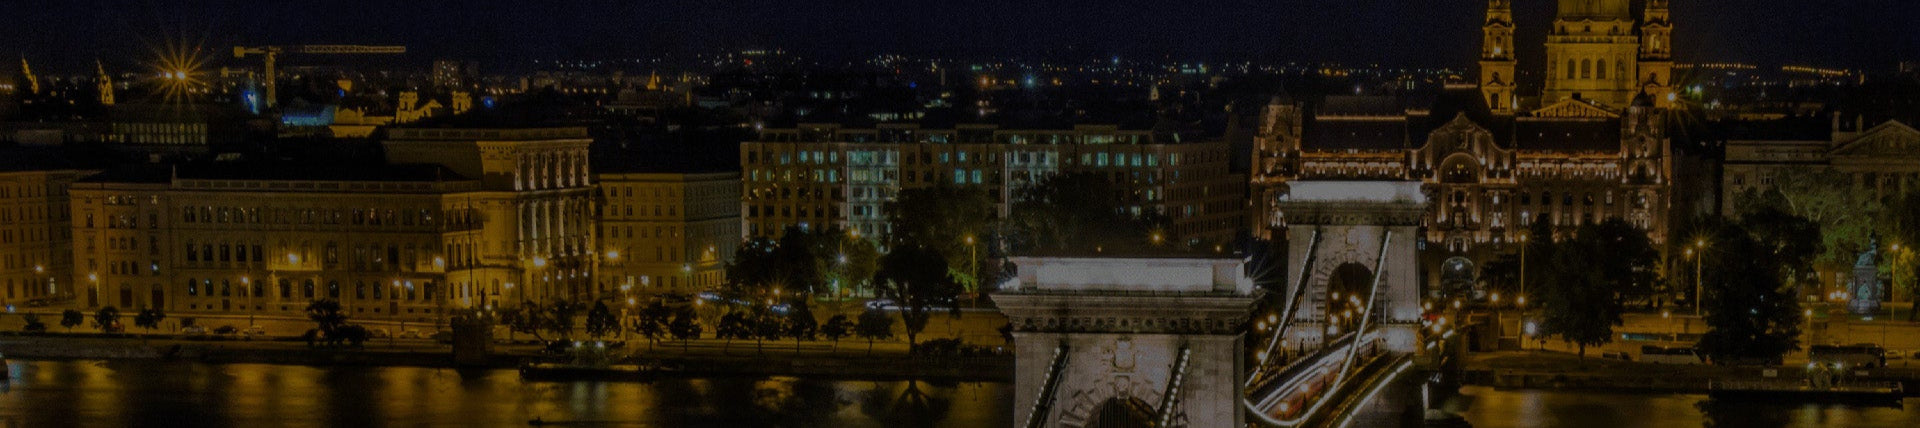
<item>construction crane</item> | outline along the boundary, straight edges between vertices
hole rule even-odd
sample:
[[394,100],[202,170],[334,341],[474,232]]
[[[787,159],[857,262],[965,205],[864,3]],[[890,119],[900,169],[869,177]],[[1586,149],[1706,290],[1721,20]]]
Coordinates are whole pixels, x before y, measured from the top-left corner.
[[299,54],[321,54],[325,55],[346,54],[402,54],[406,52],[405,46],[334,45],[290,45],[284,46],[234,47],[234,58],[244,58],[249,55],[263,56],[264,64],[265,96],[264,105],[269,109],[273,108],[277,101],[276,80],[277,82],[276,64],[277,56],[282,53]]

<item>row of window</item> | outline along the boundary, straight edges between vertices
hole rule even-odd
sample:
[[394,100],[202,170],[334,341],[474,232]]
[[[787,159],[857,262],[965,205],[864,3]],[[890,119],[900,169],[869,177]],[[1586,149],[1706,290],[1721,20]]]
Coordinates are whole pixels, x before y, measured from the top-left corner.
[[[429,281],[417,287],[412,280],[396,280],[392,283],[384,284],[377,282],[355,281],[352,297],[359,300],[379,299],[412,301],[419,300],[433,301],[438,290],[435,283]],[[215,279],[188,278],[185,283],[187,296],[228,297],[274,297],[266,294],[264,281],[236,281],[221,278],[216,285]],[[338,280],[328,280],[324,289],[317,289],[315,279],[302,280],[296,290],[293,280],[281,279],[277,283],[278,299],[313,299],[321,297],[340,300],[343,291]]]

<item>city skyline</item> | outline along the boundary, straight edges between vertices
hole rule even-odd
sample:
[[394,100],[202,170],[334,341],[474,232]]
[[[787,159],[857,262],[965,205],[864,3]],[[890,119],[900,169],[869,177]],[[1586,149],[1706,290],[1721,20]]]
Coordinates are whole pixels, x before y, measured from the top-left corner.
[[1087,428],[1920,426],[1920,156],[1920,10],[1893,0],[1569,0],[1066,2],[523,2],[78,2],[22,7],[1,30],[0,106],[0,393],[0,426],[853,426]]
[[[204,44],[210,53],[221,54],[223,46],[357,43],[408,45],[412,54],[399,61],[419,66],[434,58],[473,59],[512,69],[536,60],[608,59],[687,54],[729,49],[776,48],[819,57],[854,58],[884,54],[948,56],[1007,56],[1054,59],[1119,57],[1184,61],[1292,61],[1463,68],[1471,65],[1472,48],[1452,41],[1474,37],[1481,1],[1451,0],[1412,14],[1396,3],[1375,0],[1326,4],[1296,0],[1256,3],[1226,1],[1158,3],[1131,0],[1118,3],[1073,2],[1035,5],[904,4],[861,2],[801,6],[776,2],[709,4],[694,2],[535,5],[504,1],[481,1],[460,5],[398,3],[362,5],[333,1],[244,5],[230,1],[154,2],[133,5],[68,2],[23,9],[11,18],[20,24],[47,23],[74,31],[35,31],[36,25],[12,25],[0,30],[0,42],[52,72],[84,72],[99,58],[110,64],[144,61],[152,47],[181,39]],[[1791,0],[1744,1],[1737,9],[1698,0],[1673,3],[1674,22],[1691,30],[1675,44],[1676,57],[1684,62],[1743,62],[1888,70],[1920,49],[1920,34],[1899,30],[1920,27],[1920,5],[1889,0],[1857,0],[1841,7],[1815,7]],[[1517,38],[1543,39],[1555,5],[1549,1],[1516,2]],[[1544,53],[1523,48],[1520,62],[1538,62]]]

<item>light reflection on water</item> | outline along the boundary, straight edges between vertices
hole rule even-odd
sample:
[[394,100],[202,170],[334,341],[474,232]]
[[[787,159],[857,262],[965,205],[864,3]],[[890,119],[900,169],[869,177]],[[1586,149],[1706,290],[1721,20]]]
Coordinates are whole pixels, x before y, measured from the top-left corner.
[[1920,427],[1920,398],[1906,398],[1903,407],[1873,407],[1853,405],[1783,404],[1716,402],[1697,394],[1657,394],[1528,390],[1498,390],[1482,387],[1469,387],[1462,390],[1471,402],[1463,416],[1476,428],[1589,427],[1710,428],[1735,427],[1748,428],[1826,427]]
[[1003,383],[949,383],[823,380],[786,377],[665,379],[651,383],[522,383],[512,370],[464,370],[403,367],[314,367],[247,364],[220,365],[149,361],[14,361],[9,364],[12,376],[0,391],[0,427],[109,427],[138,426],[253,427],[470,427],[525,426],[528,420],[594,422],[585,426],[702,427],[706,426],[833,427],[953,427],[1008,426],[1011,412],[1011,386]]

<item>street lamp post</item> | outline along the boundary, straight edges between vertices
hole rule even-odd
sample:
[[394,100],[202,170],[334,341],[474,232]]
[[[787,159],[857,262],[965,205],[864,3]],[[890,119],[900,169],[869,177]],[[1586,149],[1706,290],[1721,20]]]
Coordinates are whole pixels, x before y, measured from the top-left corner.
[[1523,234],[1518,237],[1521,243],[1520,256],[1519,279],[1519,294],[1517,297],[1517,304],[1521,306],[1525,305],[1527,295],[1526,290],[1527,285],[1526,280],[1526,256],[1529,239],[1529,234]]
[[249,328],[256,326],[255,317],[257,311],[252,308],[255,304],[256,293],[251,281],[251,277],[243,276],[242,278],[243,292],[248,296],[247,303],[248,308],[245,308],[248,314]]
[[[539,279],[539,276],[544,268],[547,264],[547,261],[544,257],[536,256],[532,261],[534,269],[532,276],[528,278],[528,281],[531,285],[535,279]],[[524,302],[525,293],[524,288],[519,294],[519,298]],[[540,282],[545,286],[547,281],[544,280]]]
[[[33,288],[28,291],[29,294],[36,292],[39,287],[51,281],[45,280],[45,270],[43,265],[35,265],[34,269],[36,281]],[[47,290],[48,295],[54,297],[55,292],[50,285]]]
[[1696,289],[1693,297],[1696,317],[1703,316],[1702,308],[1704,303],[1703,286],[1703,262],[1705,254],[1706,243],[1703,238],[1696,241],[1694,248],[1687,249],[1687,254],[1695,260],[1696,264]]
[[975,237],[971,235],[968,235],[963,238],[969,249],[969,274],[972,278],[973,287],[969,294],[973,297],[969,300],[977,299],[978,295],[980,281],[977,260],[977,249]]
[[[1888,289],[1888,294],[1891,295],[1893,291],[1897,289],[1899,280],[1898,271],[1901,255],[1900,253],[1902,246],[1896,243],[1891,245],[1891,249],[1890,253],[1893,257],[1890,269],[1891,283]],[[1913,300],[1910,296],[1908,300],[1912,301]]]

